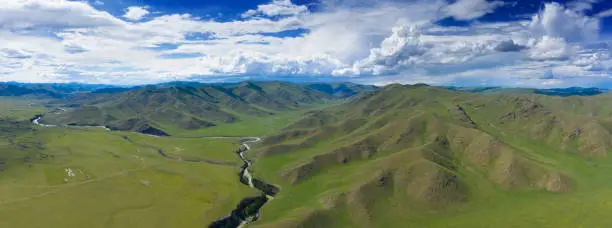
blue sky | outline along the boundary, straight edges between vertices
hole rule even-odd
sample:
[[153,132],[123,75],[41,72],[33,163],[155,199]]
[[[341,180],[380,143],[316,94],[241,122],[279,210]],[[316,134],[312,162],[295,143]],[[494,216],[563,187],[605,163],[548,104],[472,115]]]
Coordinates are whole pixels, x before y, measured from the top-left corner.
[[196,80],[206,82],[217,82],[247,80],[344,81],[382,85],[392,83],[421,83],[462,86],[557,87],[584,86],[610,87],[612,83],[612,1],[594,0],[539,1],[531,0],[315,0],[256,0],[250,1],[228,0],[98,0],[79,1],[58,0],[0,0],[0,62],[0,81],[105,83],[110,84],[141,84],[180,80]]

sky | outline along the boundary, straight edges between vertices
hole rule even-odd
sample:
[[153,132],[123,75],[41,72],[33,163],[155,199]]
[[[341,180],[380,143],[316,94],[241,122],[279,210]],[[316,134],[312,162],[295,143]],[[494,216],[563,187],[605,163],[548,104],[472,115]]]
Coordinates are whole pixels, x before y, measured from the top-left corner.
[[71,82],[128,85],[190,80],[211,83],[250,80],[323,81],[349,81],[366,84],[384,85],[392,83],[414,84],[419,83],[453,86],[492,86],[549,88],[574,86],[612,88],[612,1],[600,0],[539,1],[531,0],[241,0],[0,0],[0,81],[39,82]]

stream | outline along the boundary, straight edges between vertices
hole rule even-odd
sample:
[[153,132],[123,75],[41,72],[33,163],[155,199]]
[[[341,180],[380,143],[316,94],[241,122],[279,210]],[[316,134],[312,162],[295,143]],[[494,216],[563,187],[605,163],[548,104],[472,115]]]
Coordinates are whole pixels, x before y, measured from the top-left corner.
[[213,228],[229,228],[242,227],[247,224],[257,221],[260,217],[259,211],[268,201],[272,199],[280,192],[280,188],[253,177],[249,169],[252,164],[245,156],[245,154],[250,148],[249,143],[259,142],[262,138],[254,137],[250,137],[240,141],[241,147],[236,152],[244,163],[240,170],[239,177],[241,183],[255,189],[259,190],[262,194],[259,196],[244,198],[229,215],[214,222],[208,227]]
[[[267,183],[253,176],[249,168],[253,165],[245,156],[245,153],[252,148],[248,143],[254,143],[262,141],[262,139],[258,137],[243,137],[221,136],[215,137],[199,137],[202,138],[240,138],[239,144],[242,146],[235,152],[243,162],[238,177],[240,182],[248,187],[256,189],[260,191],[262,195],[244,198],[229,215],[213,222],[208,226],[211,228],[236,228],[241,227],[259,220],[261,208],[281,191],[277,186]],[[43,115],[37,115],[30,120],[34,124],[43,127],[61,127],[56,125],[48,125],[40,123]],[[206,159],[196,161],[222,165],[232,165]],[[71,126],[69,127],[95,127],[102,128],[106,130],[112,130],[104,126]],[[166,158],[171,158],[162,152],[159,153]]]

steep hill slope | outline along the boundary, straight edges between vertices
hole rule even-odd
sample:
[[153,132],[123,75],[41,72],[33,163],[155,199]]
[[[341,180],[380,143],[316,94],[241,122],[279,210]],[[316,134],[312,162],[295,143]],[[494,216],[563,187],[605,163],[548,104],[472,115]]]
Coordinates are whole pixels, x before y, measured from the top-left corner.
[[[595,169],[587,163],[599,158],[603,163],[612,146],[609,121],[612,117],[608,109],[592,105],[597,100],[612,100],[605,96],[566,98],[529,94],[490,94],[468,93],[421,85],[412,86],[390,85],[376,92],[369,93],[342,105],[311,113],[301,120],[289,126],[282,132],[264,139],[266,146],[257,153],[256,174],[271,182],[282,184],[283,193],[266,207],[260,225],[266,227],[401,227],[411,223],[417,227],[435,221],[436,216],[461,214],[467,209],[489,208],[491,199],[501,203],[539,195],[570,194],[584,186],[603,185],[590,183],[593,178],[586,170]],[[568,113],[568,104],[574,104],[572,111]]]

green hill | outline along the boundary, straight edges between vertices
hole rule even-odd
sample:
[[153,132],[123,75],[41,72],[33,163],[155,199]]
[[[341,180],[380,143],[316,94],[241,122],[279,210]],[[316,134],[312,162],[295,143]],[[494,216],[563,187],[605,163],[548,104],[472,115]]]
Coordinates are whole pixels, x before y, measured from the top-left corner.
[[116,130],[131,130],[141,132],[162,132],[167,129],[194,130],[215,126],[221,124],[238,122],[247,117],[255,116],[259,117],[275,115],[280,112],[296,110],[313,105],[327,103],[336,97],[301,85],[281,82],[245,82],[237,84],[220,86],[213,85],[196,87],[182,86],[172,86],[165,88],[142,88],[119,92],[78,94],[69,99],[56,101],[65,106],[74,108],[66,112],[54,115],[48,115],[43,118],[44,123],[59,125],[63,124],[76,125],[103,125]]
[[[537,218],[545,219],[552,226],[565,224],[554,220],[558,217],[575,216],[574,209],[562,199],[609,200],[608,194],[600,193],[611,186],[609,175],[592,173],[610,171],[607,156],[611,148],[610,108],[596,104],[611,103],[612,98],[604,95],[588,97],[553,97],[534,94],[499,93],[486,94],[461,92],[423,85],[408,86],[391,85],[343,104],[320,111],[315,111],[276,134],[265,139],[265,145],[256,156],[256,174],[268,181],[282,185],[282,193],[263,209],[262,220],[256,224],[262,227],[404,227],[409,225],[417,227],[485,227],[490,224],[495,227],[532,227],[541,224]],[[537,203],[530,204],[527,199],[535,199],[557,208],[553,211],[542,210]],[[487,218],[487,216],[505,216],[504,219]],[[600,219],[588,224],[603,225]],[[538,212],[525,216],[523,211]],[[593,196],[584,198],[591,191]],[[596,210],[599,206],[587,207]]]

